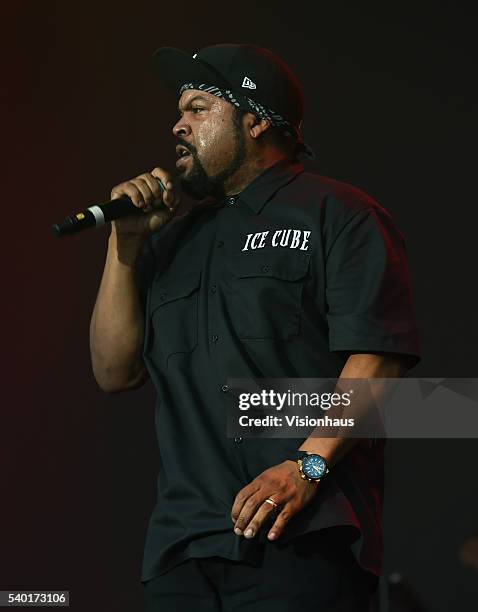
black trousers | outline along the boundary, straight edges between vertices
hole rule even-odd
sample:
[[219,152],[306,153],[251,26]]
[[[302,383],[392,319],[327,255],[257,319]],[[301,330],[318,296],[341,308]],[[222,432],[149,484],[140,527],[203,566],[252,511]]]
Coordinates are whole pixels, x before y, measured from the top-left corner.
[[348,547],[333,546],[333,542],[324,543],[319,532],[311,535],[298,538],[288,545],[279,547],[278,542],[266,542],[262,567],[256,567],[218,557],[195,558],[189,559],[165,573],[144,583],[145,612],[189,612],[193,609],[198,612],[296,612],[300,606],[315,612],[369,612],[371,597],[378,584],[378,578],[360,568]]

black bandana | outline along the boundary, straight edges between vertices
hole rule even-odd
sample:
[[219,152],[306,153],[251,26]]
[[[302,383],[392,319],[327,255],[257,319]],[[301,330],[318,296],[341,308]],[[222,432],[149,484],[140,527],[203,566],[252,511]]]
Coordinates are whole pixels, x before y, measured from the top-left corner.
[[184,83],[179,90],[179,96],[187,89],[194,89],[201,90],[221,98],[233,104],[237,107],[254,114],[260,119],[267,119],[272,126],[280,128],[288,132],[292,135],[298,135],[297,131],[292,124],[272,109],[267,109],[259,103],[244,95],[238,92],[234,92],[230,90],[223,90],[213,85],[202,84],[198,83]]

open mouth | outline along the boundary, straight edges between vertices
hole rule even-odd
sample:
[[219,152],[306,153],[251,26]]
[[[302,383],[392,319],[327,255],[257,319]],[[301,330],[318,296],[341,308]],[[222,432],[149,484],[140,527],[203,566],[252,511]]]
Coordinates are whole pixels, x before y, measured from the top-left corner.
[[181,145],[177,145],[176,148],[176,152],[178,159],[189,156],[192,154],[190,152],[185,146]]

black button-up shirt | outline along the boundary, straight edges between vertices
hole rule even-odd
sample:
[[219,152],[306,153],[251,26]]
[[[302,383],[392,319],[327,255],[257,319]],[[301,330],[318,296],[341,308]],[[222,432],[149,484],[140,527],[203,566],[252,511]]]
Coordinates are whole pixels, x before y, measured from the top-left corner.
[[305,438],[227,438],[226,431],[227,378],[338,378],[350,352],[388,352],[408,355],[413,366],[420,358],[404,241],[388,212],[363,191],[344,183],[305,171],[301,163],[283,160],[263,172],[238,195],[218,201],[209,198],[169,222],[148,240],[137,265],[138,286],[145,313],[144,361],[157,391],[155,422],[161,458],[156,503],[147,531],[141,581],[145,581],[191,557],[219,556],[258,565],[265,548],[315,530],[341,526],[349,536],[354,554],[364,569],[379,574],[382,554],[381,523],[383,476],[383,442],[360,441],[327,475],[314,499],[290,520],[277,543],[267,541],[266,526],[251,540],[235,535],[230,514],[236,493],[267,468],[282,462],[287,452],[298,449]]

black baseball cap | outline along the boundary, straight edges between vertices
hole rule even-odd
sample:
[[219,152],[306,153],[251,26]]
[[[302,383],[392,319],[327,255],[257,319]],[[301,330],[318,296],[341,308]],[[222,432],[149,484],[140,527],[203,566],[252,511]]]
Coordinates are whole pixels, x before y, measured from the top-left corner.
[[269,49],[250,44],[218,44],[206,47],[192,54],[174,47],[163,47],[156,50],[153,56],[153,65],[161,81],[176,95],[180,95],[186,89],[200,89],[218,96],[245,110],[254,113],[260,118],[267,118],[273,126],[293,134],[296,139],[296,154],[304,153],[310,158],[315,158],[315,154],[309,146],[304,143],[300,134],[304,108],[304,98],[302,88],[296,76],[283,60]]

